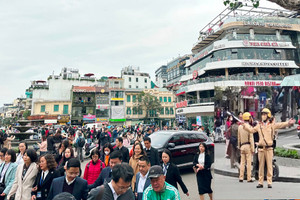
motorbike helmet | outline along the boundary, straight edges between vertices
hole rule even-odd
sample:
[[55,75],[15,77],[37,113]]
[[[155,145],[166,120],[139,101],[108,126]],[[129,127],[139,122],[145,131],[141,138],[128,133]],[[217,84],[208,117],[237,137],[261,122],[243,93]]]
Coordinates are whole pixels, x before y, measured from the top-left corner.
[[264,108],[261,112],[262,113],[266,113],[269,118],[271,118],[271,112],[268,108]]
[[249,121],[251,116],[252,115],[248,112],[245,112],[242,117],[244,121]]

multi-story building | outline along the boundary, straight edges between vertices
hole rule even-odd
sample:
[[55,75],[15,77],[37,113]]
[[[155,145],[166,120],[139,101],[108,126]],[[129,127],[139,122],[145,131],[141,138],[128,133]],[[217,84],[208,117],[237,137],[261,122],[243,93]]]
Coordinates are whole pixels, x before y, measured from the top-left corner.
[[168,76],[167,71],[167,67],[168,66],[164,65],[160,67],[155,71],[155,84],[160,88],[166,87],[167,86]]
[[[49,76],[47,81],[40,80],[31,82],[31,86],[27,90],[27,95],[32,97],[32,108],[36,100],[37,101],[49,100],[62,101],[71,101],[71,91],[73,86],[93,86],[104,83],[102,79],[97,79],[91,74],[85,74],[84,76],[80,76],[78,69],[63,68],[59,76],[54,74]],[[32,114],[35,112],[33,107],[30,114]]]
[[71,106],[71,101],[55,101],[48,100],[50,101],[36,101],[34,104],[34,111],[33,115],[30,116],[29,119],[35,121],[36,124],[44,124],[42,123],[49,124],[47,123],[56,124],[65,124],[70,122]]
[[149,74],[147,73],[140,72],[139,66],[138,68],[134,68],[134,67],[129,66],[124,68],[123,68],[121,72],[121,76],[124,80],[124,88],[127,89],[150,89],[151,87],[151,80]]
[[108,87],[96,87],[96,92],[95,96],[96,100],[96,123],[108,124],[110,116],[110,103],[109,92]]
[[109,123],[113,125],[124,125],[126,120],[125,115],[125,105],[124,101],[125,91],[124,84],[124,80],[123,78],[113,77],[109,77],[107,81],[108,81],[108,87],[110,94],[110,116]]
[[[157,89],[132,90],[126,90],[126,124],[129,125],[134,125],[140,123],[146,123],[155,124],[162,127],[166,125],[170,126],[174,124],[175,118],[175,111],[174,100],[175,96],[174,93],[164,88],[159,88]],[[138,101],[138,96],[141,92],[148,93],[157,98],[161,103],[162,108],[161,109],[159,113],[154,112],[156,111],[138,109],[138,108],[135,102]],[[150,119],[145,119],[147,111]]]
[[[299,58],[300,18],[293,18],[295,13],[289,11],[283,10],[263,8],[256,10],[251,7],[243,6],[245,7],[233,10],[229,8],[224,11],[201,30],[197,43],[193,46],[192,51],[195,54],[190,59],[190,63],[185,66],[186,71],[186,75],[181,77],[180,82],[180,88],[176,91],[177,99],[177,108],[176,113],[188,116],[205,116],[214,112],[213,103],[213,91],[215,86],[278,86],[285,76],[296,73],[299,68]],[[194,117],[193,122],[197,121]]]
[[73,86],[72,91],[71,98],[72,96],[72,106],[71,123],[81,125],[87,123],[94,123],[96,120],[96,102],[95,98],[96,88],[93,86]]
[[176,90],[178,87],[179,80],[180,80],[182,76],[186,75],[186,71],[185,66],[189,63],[188,60],[190,59],[190,55],[183,55],[185,56],[180,56],[167,63],[167,70],[166,68],[167,76],[167,88],[170,89]]

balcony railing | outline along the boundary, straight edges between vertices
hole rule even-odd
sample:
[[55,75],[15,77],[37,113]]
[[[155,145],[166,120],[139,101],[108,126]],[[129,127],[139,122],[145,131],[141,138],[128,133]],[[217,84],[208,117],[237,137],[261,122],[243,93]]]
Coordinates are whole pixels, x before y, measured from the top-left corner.
[[249,80],[283,80],[284,77],[276,75],[271,75],[268,73],[257,75],[249,75],[249,73],[243,73],[241,74],[235,75],[231,75],[226,78],[225,76],[209,77],[202,78],[193,80],[194,81],[189,81],[186,83],[182,83],[182,86],[192,85],[200,83],[215,82],[220,81],[239,80],[244,80],[242,81]]
[[205,103],[209,103],[214,102],[214,98],[212,97],[208,97],[210,98],[203,98],[197,99],[187,100],[188,104],[188,106],[195,104]]

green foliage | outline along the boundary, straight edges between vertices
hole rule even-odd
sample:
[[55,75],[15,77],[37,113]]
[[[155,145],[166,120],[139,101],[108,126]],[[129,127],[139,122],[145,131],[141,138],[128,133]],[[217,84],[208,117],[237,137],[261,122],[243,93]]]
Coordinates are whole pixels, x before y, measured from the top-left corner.
[[298,159],[300,159],[300,156],[296,150],[286,149],[279,147],[275,148],[275,152],[274,150],[276,156],[283,157]]
[[240,1],[236,0],[223,0],[223,4],[226,6],[228,6],[232,9],[234,10],[238,8],[243,7],[245,5],[247,5],[247,1],[248,2],[250,1],[252,4],[254,8],[258,8],[259,6],[259,4],[260,0],[245,0]]
[[26,119],[27,119],[27,117],[31,115],[31,112],[27,109],[26,109],[23,114],[23,118]]
[[146,112],[146,117],[144,118],[148,119],[149,117],[150,111],[152,111],[156,113],[160,113],[162,106],[161,107],[161,102],[154,96],[148,93],[141,92],[137,97],[137,101],[134,103],[137,108],[142,110]]

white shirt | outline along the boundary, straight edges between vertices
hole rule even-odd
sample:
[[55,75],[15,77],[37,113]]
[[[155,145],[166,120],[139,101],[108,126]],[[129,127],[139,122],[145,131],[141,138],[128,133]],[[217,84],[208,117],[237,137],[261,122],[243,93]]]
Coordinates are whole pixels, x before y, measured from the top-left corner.
[[10,164],[11,163],[7,163],[5,164],[4,162],[4,165],[2,169],[0,181],[2,183],[3,180],[5,176],[7,170]]
[[16,163],[19,165],[23,165],[24,164],[23,155],[20,153],[19,153],[16,159]]
[[69,182],[67,179],[67,177],[65,177],[66,182],[69,186],[70,185],[77,179],[75,178],[71,181]]
[[205,153],[200,153],[198,159],[198,163],[203,166],[204,166],[205,160]]
[[43,181],[44,181],[46,177],[49,172],[49,170],[45,170],[47,171],[42,171],[41,177],[43,177]]
[[108,183],[108,184],[112,192],[114,199],[114,200],[118,200],[116,199],[121,195],[117,195],[117,194],[114,189],[111,182]]
[[146,182],[148,176],[149,170],[145,176],[143,176],[140,172],[139,185],[138,183],[137,193],[143,193],[144,191],[145,182]]

